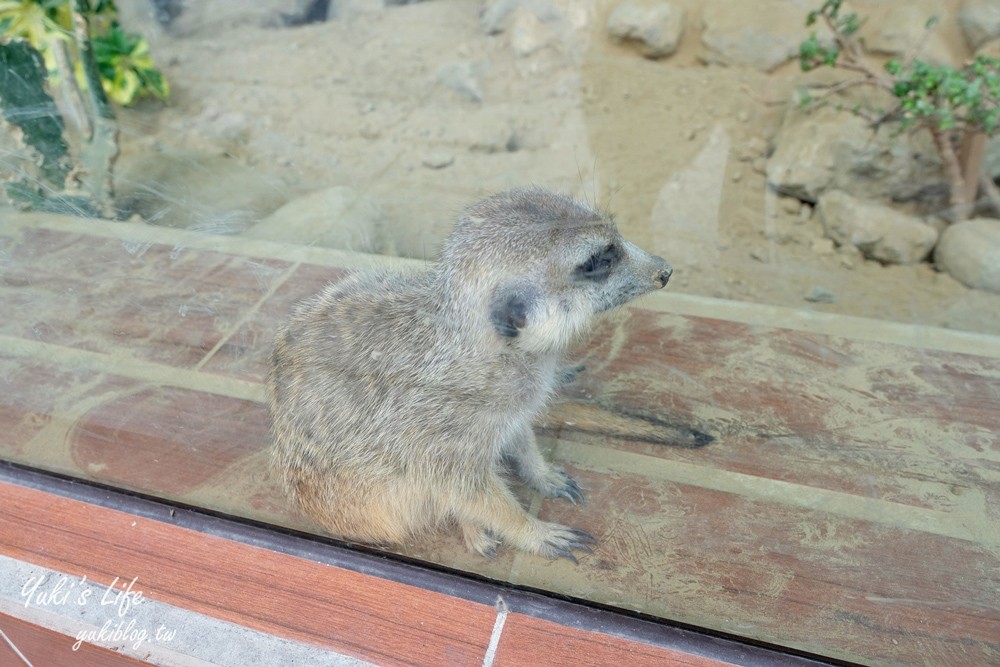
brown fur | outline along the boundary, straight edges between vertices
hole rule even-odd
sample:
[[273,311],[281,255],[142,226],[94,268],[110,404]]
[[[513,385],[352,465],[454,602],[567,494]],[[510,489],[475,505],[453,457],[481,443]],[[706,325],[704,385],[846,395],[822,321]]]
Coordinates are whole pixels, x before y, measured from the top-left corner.
[[545,496],[583,501],[577,482],[542,458],[530,426],[564,376],[557,370],[563,352],[597,315],[667,283],[671,269],[662,259],[649,255],[621,238],[612,222],[583,204],[537,189],[521,189],[497,195],[472,206],[461,215],[435,268],[411,273],[377,270],[355,273],[298,305],[276,336],[268,382],[273,426],[275,463],[299,507],[332,534],[362,542],[398,544],[445,521],[457,521],[470,550],[492,556],[498,539],[527,552],[574,559],[572,551],[594,541],[586,532],[532,518],[519,504],[504,478],[507,463],[522,480]]

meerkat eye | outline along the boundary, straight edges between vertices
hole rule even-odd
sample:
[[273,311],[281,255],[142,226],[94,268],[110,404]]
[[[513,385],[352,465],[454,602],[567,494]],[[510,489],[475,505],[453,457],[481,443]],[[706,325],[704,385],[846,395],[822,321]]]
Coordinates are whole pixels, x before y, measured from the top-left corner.
[[610,244],[601,251],[594,254],[590,257],[584,263],[577,267],[574,273],[576,277],[594,281],[603,281],[609,276],[614,265],[620,258],[620,249],[614,244]]

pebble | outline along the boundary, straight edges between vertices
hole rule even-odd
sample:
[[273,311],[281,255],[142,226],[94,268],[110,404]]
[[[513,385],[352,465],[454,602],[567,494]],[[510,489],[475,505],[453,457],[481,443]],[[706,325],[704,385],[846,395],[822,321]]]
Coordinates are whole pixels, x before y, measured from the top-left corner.
[[804,297],[806,301],[814,303],[834,303],[836,300],[836,295],[829,289],[820,286],[816,286]]
[[440,152],[436,152],[425,155],[422,159],[422,165],[431,169],[441,169],[449,166],[454,163],[454,157],[452,154]]
[[441,82],[470,101],[483,102],[483,94],[475,71],[476,67],[468,61],[445,64],[439,69],[437,75]]

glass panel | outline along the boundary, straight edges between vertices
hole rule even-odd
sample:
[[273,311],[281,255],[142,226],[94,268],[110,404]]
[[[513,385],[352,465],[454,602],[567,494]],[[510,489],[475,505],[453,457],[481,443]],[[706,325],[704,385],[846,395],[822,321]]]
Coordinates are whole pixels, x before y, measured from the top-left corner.
[[[406,396],[406,377],[427,377],[431,346],[377,362],[385,330],[414,341],[398,314],[441,285],[424,279],[462,208],[507,188],[531,185],[562,193],[613,216],[623,237],[674,265],[669,284],[599,318],[564,360],[587,368],[558,390],[533,424],[542,453],[576,479],[587,503],[543,497],[507,473],[504,478],[528,516],[588,531],[598,544],[554,561],[516,549],[516,531],[503,536],[493,559],[468,551],[455,520],[384,548],[446,567],[836,658],[872,664],[987,664],[1000,654],[1000,225],[994,205],[998,145],[963,129],[963,121],[992,131],[991,89],[961,103],[954,113],[983,112],[922,125],[916,94],[896,88],[908,106],[895,115],[889,77],[952,77],[1000,31],[979,2],[856,2],[865,52],[845,11],[819,22],[805,57],[824,60],[840,32],[839,62],[869,67],[801,69],[795,61],[809,11],[840,3],[557,0],[260,2],[117,2],[124,29],[144,36],[170,92],[150,73],[139,43],[125,37],[109,46],[110,16],[91,20],[111,93],[124,102],[132,74],[168,97],[141,96],[106,120],[84,84],[68,85],[63,62],[82,58],[66,22],[70,5],[56,3],[38,29],[46,60],[19,49],[13,14],[37,3],[0,3],[5,58],[0,163],[7,199],[0,211],[0,451],[3,459],[313,533],[325,531],[291,502],[270,456],[265,384],[274,334],[298,302],[353,271],[389,271],[337,320],[337,331],[370,357],[352,356],[316,400],[343,412],[368,393]],[[602,255],[617,272],[630,246],[598,247],[592,265],[568,236],[497,235],[470,275],[488,285],[462,306],[462,332],[479,322],[493,355],[531,341],[542,318],[595,306]],[[468,443],[456,470],[507,439],[516,422],[462,431],[464,410],[502,414],[534,390],[525,383],[504,402],[493,395],[500,372],[460,348],[456,325],[444,323],[433,348],[463,368],[469,383],[442,388],[456,397],[420,412],[414,402],[376,403],[353,424],[383,424],[369,434],[377,453],[391,428],[408,467],[425,465],[433,442]],[[422,496],[399,484],[366,505],[420,507]],[[378,464],[366,458],[350,470],[321,468],[317,477],[352,484]],[[928,71],[906,55],[921,43],[926,62],[960,69]],[[991,83],[996,62],[981,60],[980,81]],[[462,489],[442,474],[441,493],[461,496]],[[25,118],[57,123],[48,138]],[[305,359],[318,368],[342,347]],[[548,491],[575,495],[558,475]],[[872,75],[875,88],[843,83]],[[512,269],[514,248],[532,259]],[[974,95],[972,76],[955,95]],[[32,80],[49,76],[41,97]]]

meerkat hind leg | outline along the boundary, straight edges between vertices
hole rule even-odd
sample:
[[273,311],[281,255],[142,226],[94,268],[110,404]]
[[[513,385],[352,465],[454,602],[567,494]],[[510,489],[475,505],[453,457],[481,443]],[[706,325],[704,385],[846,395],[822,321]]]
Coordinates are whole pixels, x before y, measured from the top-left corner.
[[545,460],[540,451],[533,431],[529,426],[524,428],[507,450],[508,457],[514,461],[516,474],[526,483],[544,496],[552,498],[562,497],[575,504],[585,504],[584,494],[577,482],[567,473]]
[[591,553],[596,540],[587,532],[559,524],[542,521],[529,515],[521,506],[501,478],[492,474],[478,490],[472,491],[463,499],[457,499],[453,511],[463,529],[463,533],[471,549],[488,556],[490,552],[488,545],[484,552],[476,547],[491,539],[490,533],[499,537],[508,544],[522,550],[551,558],[564,557],[576,563],[577,559],[571,551],[580,550]]

